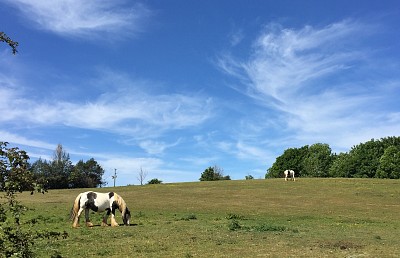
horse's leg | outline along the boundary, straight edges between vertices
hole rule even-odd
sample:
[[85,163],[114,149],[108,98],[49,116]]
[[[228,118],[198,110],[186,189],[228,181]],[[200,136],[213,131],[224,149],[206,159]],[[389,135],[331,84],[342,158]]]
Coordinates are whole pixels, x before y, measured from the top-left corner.
[[111,226],[114,227],[118,226],[120,225],[116,222],[115,218],[115,216],[113,213],[111,216]]
[[86,224],[88,227],[93,227],[93,225],[90,221],[89,216],[90,209],[86,208],[85,210],[85,214]]
[[73,226],[71,227],[75,228],[79,227],[79,219],[81,214],[83,210],[83,208],[80,208],[77,214],[74,219]]
[[120,225],[116,222],[115,217],[115,209],[116,211],[115,207],[112,207],[111,210],[111,226],[114,227],[118,226]]
[[108,217],[111,212],[110,208],[109,210],[108,208],[107,211],[104,216],[103,219],[102,223],[100,224],[103,226],[108,226],[107,221]]

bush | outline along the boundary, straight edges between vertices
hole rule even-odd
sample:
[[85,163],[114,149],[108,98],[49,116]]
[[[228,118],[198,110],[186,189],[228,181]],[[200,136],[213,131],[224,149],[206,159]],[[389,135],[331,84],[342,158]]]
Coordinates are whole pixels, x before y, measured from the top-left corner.
[[247,180],[251,180],[255,178],[253,176],[249,174],[250,175],[245,176],[246,181]]
[[162,181],[156,178],[153,178],[155,179],[151,179],[150,182],[149,180],[147,184],[161,184],[162,182]]
[[228,225],[229,230],[234,231],[242,229],[242,227],[239,222],[238,220],[234,219],[232,219]]
[[230,176],[229,175],[225,176],[223,174],[223,169],[218,167],[219,166],[215,166],[213,167],[209,167],[201,174],[200,181],[210,181],[227,180],[231,180]]

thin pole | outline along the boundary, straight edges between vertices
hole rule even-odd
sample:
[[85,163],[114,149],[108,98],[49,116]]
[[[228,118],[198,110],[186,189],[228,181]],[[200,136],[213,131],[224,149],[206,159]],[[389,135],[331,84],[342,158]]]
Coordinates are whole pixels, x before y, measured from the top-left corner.
[[114,173],[114,177],[113,175],[112,177],[114,181],[114,188],[115,186],[117,175],[117,171],[116,173],[117,169],[115,169]]

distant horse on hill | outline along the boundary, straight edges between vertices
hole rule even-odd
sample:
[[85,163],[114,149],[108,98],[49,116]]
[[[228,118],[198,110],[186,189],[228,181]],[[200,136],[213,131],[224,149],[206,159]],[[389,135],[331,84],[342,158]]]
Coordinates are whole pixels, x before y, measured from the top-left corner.
[[287,181],[288,180],[288,176],[290,181],[291,180],[295,181],[295,172],[292,170],[286,170],[284,171],[285,181]]
[[111,214],[111,227],[119,226],[115,219],[115,212],[117,208],[121,212],[124,225],[130,225],[130,221],[131,215],[129,210],[125,202],[121,196],[113,192],[105,193],[101,193],[89,191],[89,192],[80,193],[76,198],[73,205],[70,218],[74,221],[72,227],[75,228],[79,227],[79,218],[83,210],[85,211],[86,226],[91,227],[94,225],[90,222],[89,215],[90,209],[96,212],[102,212],[107,211],[103,218],[101,225],[104,226],[108,226],[107,221],[109,215]]

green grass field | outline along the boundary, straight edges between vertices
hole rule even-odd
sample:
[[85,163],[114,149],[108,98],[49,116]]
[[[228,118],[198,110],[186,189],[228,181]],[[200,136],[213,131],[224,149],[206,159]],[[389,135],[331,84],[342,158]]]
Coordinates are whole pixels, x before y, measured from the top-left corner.
[[[49,243],[43,241],[35,245],[35,250],[43,257],[49,257],[56,248],[63,257],[398,257],[400,253],[399,237],[400,233],[400,180],[354,179],[299,179],[295,182],[286,182],[281,179],[204,182],[137,186],[95,189],[102,192],[115,191],[124,198],[132,212],[131,226],[109,227],[100,227],[101,215],[91,212],[91,218],[96,227],[86,228],[81,217],[81,228],[72,229],[69,214],[73,202],[77,194],[88,189],[60,190],[51,190],[46,195],[23,193],[18,196],[19,200],[30,209],[23,218],[27,220],[37,218],[39,222],[35,226],[37,230],[66,231],[70,237]],[[122,223],[119,212],[117,222]]]

